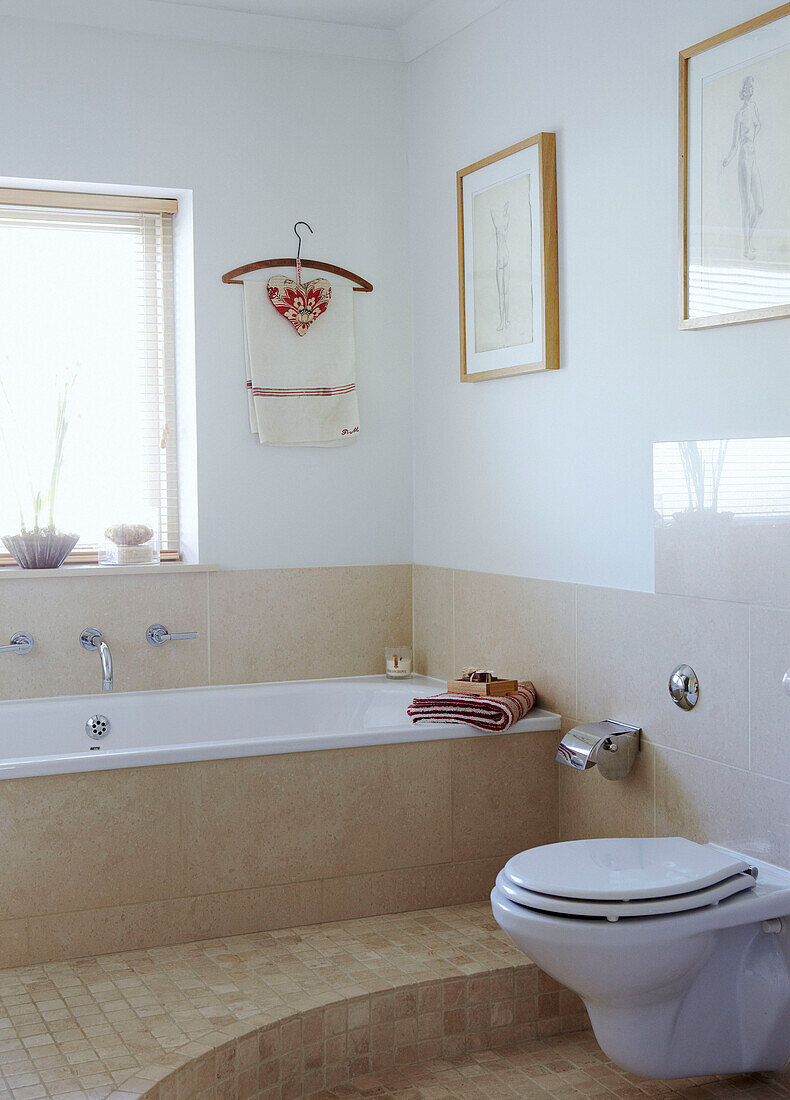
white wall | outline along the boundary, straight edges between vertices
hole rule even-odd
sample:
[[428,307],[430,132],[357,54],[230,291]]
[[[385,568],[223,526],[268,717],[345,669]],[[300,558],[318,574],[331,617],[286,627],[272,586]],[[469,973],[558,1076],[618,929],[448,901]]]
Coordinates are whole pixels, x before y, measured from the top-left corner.
[[[193,189],[194,203],[199,509],[202,559],[230,567],[279,567],[407,561],[650,590],[652,586],[651,443],[656,439],[787,434],[789,321],[680,334],[676,325],[676,51],[764,9],[762,0],[509,0],[406,67],[392,62],[272,52],[6,17],[0,42],[0,174],[12,176]],[[544,128],[558,132],[562,361],[560,372],[462,386],[458,381],[457,280],[454,175],[457,168]],[[373,296],[356,296],[362,436],[353,446],[329,451],[261,449],[247,432],[239,290],[221,285],[220,273],[249,259],[292,250],[291,224],[305,217],[318,232],[308,251],[360,271],[377,285]],[[412,319],[414,359],[413,453],[411,393]],[[414,470],[414,540],[412,545],[412,458]]]
[[[261,51],[16,19],[4,19],[0,41],[0,174],[8,176],[193,189],[194,203],[198,475],[201,558],[228,567],[271,567],[404,562],[411,560],[410,319],[405,158],[405,70],[401,64]],[[308,220],[317,233],[304,252],[359,271],[376,285],[373,295],[356,295],[358,372],[362,433],[352,446],[330,450],[261,448],[248,433],[239,288],[221,285],[221,272],[251,260],[294,252],[293,221]]]
[[[676,314],[677,51],[769,8],[762,0],[510,0],[501,7],[412,63],[410,120],[415,386],[415,560],[419,563],[645,590],[653,588],[651,442],[664,439],[790,434],[790,321],[778,320],[695,333],[678,332]],[[557,131],[560,267],[561,371],[465,385],[458,382],[455,170],[541,130]]]

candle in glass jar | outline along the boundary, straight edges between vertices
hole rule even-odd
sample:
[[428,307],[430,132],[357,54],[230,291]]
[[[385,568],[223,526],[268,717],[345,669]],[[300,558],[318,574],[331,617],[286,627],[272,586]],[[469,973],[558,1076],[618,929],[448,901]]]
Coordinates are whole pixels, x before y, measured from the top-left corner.
[[402,646],[385,649],[385,671],[388,678],[409,678],[412,673],[412,650],[410,646]]

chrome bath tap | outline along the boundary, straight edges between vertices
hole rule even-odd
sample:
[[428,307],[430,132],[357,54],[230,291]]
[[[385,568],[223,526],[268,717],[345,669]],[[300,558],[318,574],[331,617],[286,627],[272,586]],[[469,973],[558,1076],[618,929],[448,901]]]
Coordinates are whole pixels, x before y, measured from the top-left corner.
[[113,668],[111,652],[100,631],[92,628],[87,628],[80,634],[80,642],[87,651],[98,651],[99,655],[102,673],[102,691],[108,692],[113,691]]

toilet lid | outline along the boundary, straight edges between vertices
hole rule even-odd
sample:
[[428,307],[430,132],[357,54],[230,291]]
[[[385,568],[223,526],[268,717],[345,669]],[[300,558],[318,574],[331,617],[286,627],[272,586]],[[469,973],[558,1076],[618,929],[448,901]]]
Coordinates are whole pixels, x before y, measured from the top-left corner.
[[721,882],[698,890],[667,897],[642,899],[630,901],[605,901],[559,897],[531,891],[516,886],[508,880],[503,870],[499,875],[496,884],[500,892],[511,901],[518,905],[562,916],[601,918],[614,922],[627,917],[652,917],[679,913],[715,904],[755,885],[755,877],[747,872],[739,873]]
[[505,881],[522,890],[558,898],[608,902],[624,902],[675,897],[715,886],[750,869],[747,862],[711,845],[701,845],[680,837],[616,838],[581,840],[546,845],[526,850],[509,860],[502,872]]

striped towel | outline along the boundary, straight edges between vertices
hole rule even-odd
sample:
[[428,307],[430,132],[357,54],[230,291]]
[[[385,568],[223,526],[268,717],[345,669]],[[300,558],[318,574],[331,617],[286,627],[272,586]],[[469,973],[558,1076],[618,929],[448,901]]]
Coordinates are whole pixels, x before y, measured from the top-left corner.
[[450,692],[428,697],[416,698],[406,711],[414,723],[426,722],[440,724],[452,723],[469,725],[484,731],[504,732],[514,723],[523,718],[536,703],[536,691],[532,681],[519,682],[519,690],[511,695],[496,697],[486,697]]

